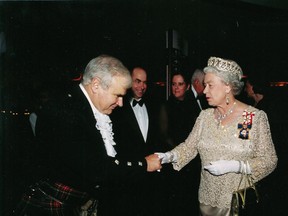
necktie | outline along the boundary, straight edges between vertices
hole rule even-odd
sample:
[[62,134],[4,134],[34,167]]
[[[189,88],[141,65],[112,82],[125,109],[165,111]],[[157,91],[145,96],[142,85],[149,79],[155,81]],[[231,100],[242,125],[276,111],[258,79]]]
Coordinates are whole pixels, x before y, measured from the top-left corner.
[[138,103],[140,107],[141,106],[142,107],[144,103],[144,99],[143,101],[142,99],[138,101],[134,99],[132,103],[133,107],[137,105]]

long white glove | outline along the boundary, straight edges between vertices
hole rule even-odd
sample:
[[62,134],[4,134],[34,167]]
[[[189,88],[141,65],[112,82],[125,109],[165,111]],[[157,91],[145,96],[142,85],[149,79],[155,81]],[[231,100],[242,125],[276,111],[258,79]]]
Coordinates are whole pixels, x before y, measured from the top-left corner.
[[169,152],[162,153],[158,152],[156,153],[161,160],[161,164],[169,163],[177,161],[176,160],[176,159],[175,155],[171,152],[167,151]]
[[249,163],[245,164],[243,161],[229,160],[217,160],[219,161],[210,162],[210,164],[205,166],[204,165],[204,169],[211,173],[212,175],[216,175],[217,176],[232,172],[237,173],[242,173],[251,174],[251,169]]

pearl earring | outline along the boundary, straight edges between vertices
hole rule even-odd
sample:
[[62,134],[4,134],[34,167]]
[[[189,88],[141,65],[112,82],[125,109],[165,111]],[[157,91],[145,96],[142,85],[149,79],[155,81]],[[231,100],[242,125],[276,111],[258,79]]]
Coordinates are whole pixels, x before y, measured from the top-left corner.
[[230,101],[229,102],[229,97],[230,96],[226,95],[226,105],[229,105]]

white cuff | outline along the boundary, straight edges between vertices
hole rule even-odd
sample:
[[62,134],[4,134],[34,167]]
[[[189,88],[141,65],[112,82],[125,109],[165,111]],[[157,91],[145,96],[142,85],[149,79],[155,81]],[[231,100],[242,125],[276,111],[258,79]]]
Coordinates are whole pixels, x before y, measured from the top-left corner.
[[239,172],[245,174],[251,174],[252,173],[251,168],[248,161],[247,160],[245,164],[243,161],[239,161],[240,163],[240,168]]
[[169,151],[168,152],[162,153],[156,153],[161,160],[161,164],[170,163],[176,162],[176,158],[177,159],[173,153]]

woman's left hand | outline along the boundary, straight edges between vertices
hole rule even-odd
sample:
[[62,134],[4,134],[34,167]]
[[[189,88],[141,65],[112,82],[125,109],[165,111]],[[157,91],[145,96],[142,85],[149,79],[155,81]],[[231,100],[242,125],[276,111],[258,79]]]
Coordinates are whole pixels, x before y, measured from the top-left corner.
[[217,176],[232,172],[237,173],[241,172],[240,171],[241,166],[241,162],[240,161],[232,160],[217,160],[219,161],[210,162],[210,164],[205,166],[204,167],[205,171],[206,170],[213,175],[215,175]]

